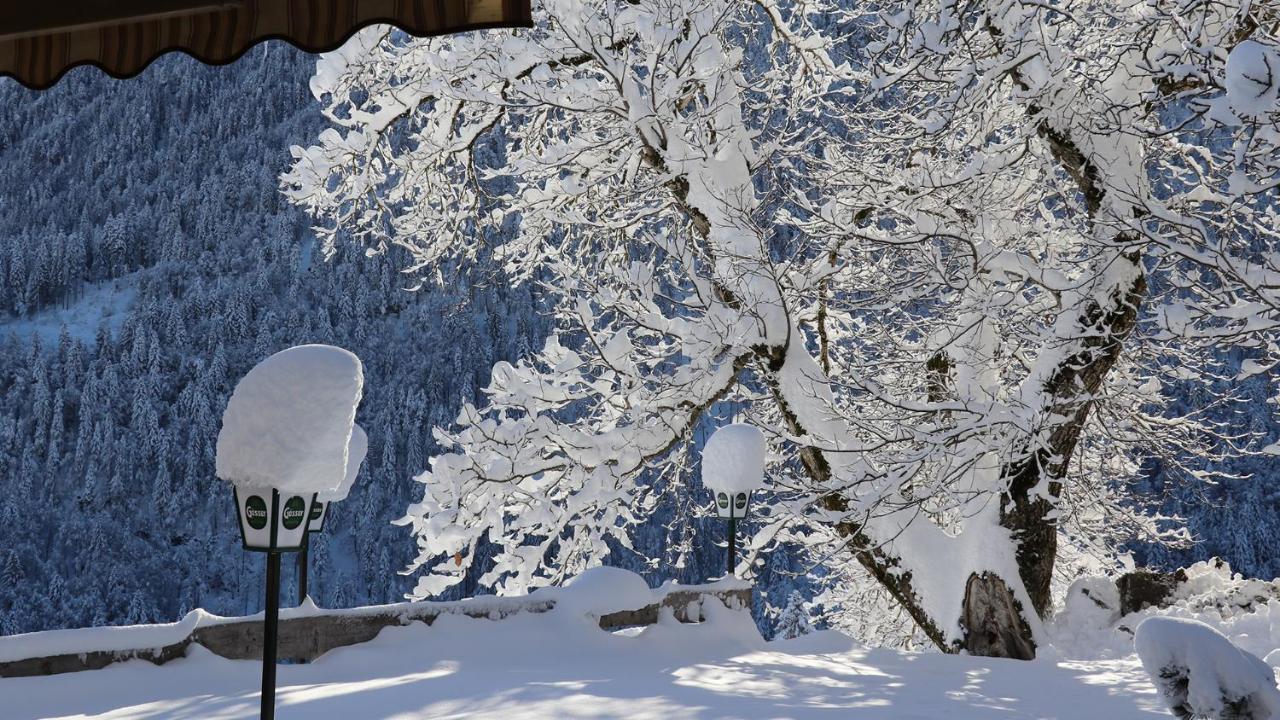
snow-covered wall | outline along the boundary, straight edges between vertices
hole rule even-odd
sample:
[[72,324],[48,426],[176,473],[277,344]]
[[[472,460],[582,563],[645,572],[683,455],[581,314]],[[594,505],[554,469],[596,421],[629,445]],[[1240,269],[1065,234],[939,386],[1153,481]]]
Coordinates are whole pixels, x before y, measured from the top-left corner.
[[[666,585],[651,591],[637,575],[613,568],[594,568],[583,581],[564,588],[550,588],[522,597],[483,597],[451,602],[411,602],[333,610],[320,609],[310,602],[280,611],[279,657],[309,661],[334,648],[370,641],[384,628],[418,622],[430,625],[442,614],[499,620],[515,614],[553,612],[581,617],[605,630],[655,624],[665,611],[680,622],[701,622],[706,603],[716,603],[731,610],[750,610],[753,594],[750,585],[732,580],[701,586]],[[46,631],[0,638],[0,678],[56,674],[98,669],[112,663],[132,659],[146,659],[158,665],[183,656],[191,643],[199,644],[218,655],[232,659],[261,659],[262,614],[246,618],[226,618],[195,609],[177,623]],[[630,591],[635,583],[640,592]]]

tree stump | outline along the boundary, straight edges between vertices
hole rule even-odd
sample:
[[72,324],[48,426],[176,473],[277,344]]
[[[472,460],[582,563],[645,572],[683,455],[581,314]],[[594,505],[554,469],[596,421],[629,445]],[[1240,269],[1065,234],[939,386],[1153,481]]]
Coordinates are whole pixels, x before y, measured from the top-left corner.
[[971,574],[966,586],[962,620],[965,634],[964,649],[972,655],[1027,660],[1035,659],[1036,647],[1030,628],[1022,617],[1021,606],[1006,583],[999,577],[991,573]]

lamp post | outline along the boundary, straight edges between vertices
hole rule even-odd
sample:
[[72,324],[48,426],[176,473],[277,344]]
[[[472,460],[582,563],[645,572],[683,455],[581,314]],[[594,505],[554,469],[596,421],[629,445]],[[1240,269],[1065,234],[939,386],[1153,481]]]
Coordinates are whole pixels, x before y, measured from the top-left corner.
[[235,486],[235,498],[239,516],[243,548],[247,550],[267,553],[266,584],[264,611],[264,632],[261,717],[265,720],[274,718],[274,697],[277,655],[280,578],[280,553],[302,550],[307,536],[309,504],[315,500],[315,493],[307,494],[282,493],[274,488],[258,488]]
[[702,482],[713,494],[717,515],[728,520],[728,543],[726,565],[726,576],[734,575],[736,568],[736,546],[737,522],[746,516],[752,491],[764,488],[764,465],[766,442],[763,433],[756,427],[743,423],[736,423],[719,428],[706,443],[702,456]]
[[[280,585],[280,554],[304,551],[318,494],[336,491],[345,480],[356,411],[363,392],[363,370],[359,358],[344,349],[324,345],[306,345],[286,349],[262,361],[239,381],[228,403],[217,441],[217,475],[233,484],[243,548],[267,554],[263,639],[260,719],[274,719]],[[318,519],[323,525],[323,508]]]

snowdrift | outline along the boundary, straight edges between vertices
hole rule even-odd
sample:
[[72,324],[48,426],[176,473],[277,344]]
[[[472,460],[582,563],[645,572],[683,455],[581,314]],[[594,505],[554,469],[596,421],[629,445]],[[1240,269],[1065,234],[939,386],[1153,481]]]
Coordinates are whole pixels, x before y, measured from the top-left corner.
[[[704,623],[680,624],[668,616],[640,630],[605,632],[570,613],[517,614],[499,622],[446,614],[432,624],[385,628],[372,642],[336,649],[310,664],[279,667],[277,717],[281,720],[365,720],[427,718],[518,720],[606,719],[679,720],[895,720],[900,717],[939,720],[1157,720],[1169,718],[1136,660],[1090,663],[1022,662],[868,649],[835,632],[824,632],[782,642],[763,642],[749,615],[707,602]],[[260,668],[255,662],[225,660],[193,645],[186,657],[159,667],[139,660],[100,670],[47,677],[0,680],[0,698],[6,720],[65,717],[138,720],[255,719]]]

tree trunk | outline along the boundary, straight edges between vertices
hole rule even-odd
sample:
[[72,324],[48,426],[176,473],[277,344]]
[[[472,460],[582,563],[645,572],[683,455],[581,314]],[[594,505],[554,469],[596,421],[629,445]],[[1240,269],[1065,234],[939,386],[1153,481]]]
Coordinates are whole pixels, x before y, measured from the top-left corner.
[[1031,630],[1024,618],[1022,605],[1014,598],[1012,591],[1000,577],[992,573],[972,574],[966,584],[963,611],[964,649],[972,655],[1027,660],[1035,659],[1036,647]]
[[[1097,393],[1120,355],[1123,343],[1136,325],[1138,309],[1146,293],[1146,280],[1140,270],[1130,285],[1115,288],[1105,307],[1095,301],[1083,310],[1071,335],[1080,338],[1074,351],[1065,355],[1044,382],[1043,394],[1053,399],[1046,415],[1066,418],[1044,438],[1032,434],[1027,444],[1040,444],[1038,449],[1015,460],[1003,470],[1009,488],[1001,506],[1001,525],[1012,532],[1017,546],[1017,563],[1021,578],[1037,614],[1044,618],[1051,609],[1051,582],[1057,550],[1057,525],[1051,514],[1061,496],[1068,468]],[[1118,261],[1139,264],[1138,256],[1131,254]]]
[[[846,520],[837,527],[862,565],[901,603],[925,634],[946,653],[964,650],[977,655],[1033,660],[1036,644],[1024,612],[1033,611],[1042,618],[1051,611],[1051,584],[1057,551],[1057,524],[1054,515],[1071,460],[1095,398],[1137,322],[1138,310],[1148,289],[1138,250],[1119,252],[1112,262],[1131,264],[1132,280],[1108,289],[1079,308],[1074,317],[1062,318],[1058,339],[1070,345],[1049,371],[1030,381],[1042,383],[1036,394],[1049,400],[1042,417],[1053,424],[1046,433],[1028,428],[1022,451],[1006,462],[1001,474],[1008,487],[1001,499],[1000,524],[1012,533],[1019,575],[1033,608],[1024,609],[1005,580],[989,572],[971,577],[965,586],[962,612],[963,640],[958,644],[948,643],[939,623],[947,620],[931,617],[924,611],[909,573],[900,572],[898,559],[867,540],[860,527]],[[1069,138],[1042,122],[1039,132],[1069,174],[1080,184],[1091,220],[1099,211],[1106,191],[1098,180],[1099,170]],[[821,486],[831,481],[830,467],[819,448],[804,447],[799,456],[810,478]],[[927,365],[930,399],[940,395],[950,367],[943,356],[934,356]],[[808,434],[776,384],[771,388],[790,431],[799,436]],[[760,353],[773,373],[785,362],[785,348],[766,348]],[[847,499],[837,492],[821,498],[824,508],[836,512],[847,512]],[[1124,247],[1132,238],[1119,237],[1115,246]]]

